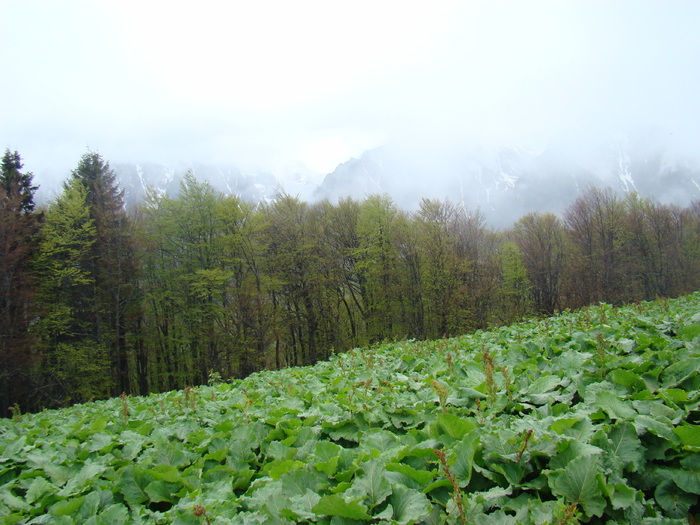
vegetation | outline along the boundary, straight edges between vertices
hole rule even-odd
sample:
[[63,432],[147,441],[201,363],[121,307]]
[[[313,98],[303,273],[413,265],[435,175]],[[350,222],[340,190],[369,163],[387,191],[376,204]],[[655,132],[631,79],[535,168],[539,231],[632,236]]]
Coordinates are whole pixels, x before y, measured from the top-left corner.
[[336,352],[393,340],[427,340],[473,332],[524,318],[604,302],[615,305],[689,293],[700,287],[700,203],[683,209],[631,195],[623,199],[607,189],[589,188],[572,203],[562,218],[532,213],[505,231],[490,230],[480,214],[443,201],[427,200],[412,214],[399,209],[387,195],[310,204],[283,193],[273,202],[255,206],[219,192],[187,173],[176,196],[152,193],[138,209],[125,211],[122,193],[108,164],[97,153],[85,153],[55,199],[43,209],[35,210],[31,174],[24,173],[19,155],[8,150],[3,158],[0,185],[0,415],[8,416],[15,403],[25,412],[125,394],[140,395],[205,384],[213,371],[225,379],[246,377],[255,371],[313,364]]
[[458,524],[695,523],[700,515],[700,294],[615,309],[605,304],[484,332],[428,342],[402,341],[348,351],[313,366],[255,373],[244,379],[224,382],[214,373],[209,385],[142,397],[129,396],[26,415],[0,421],[0,515],[5,523],[166,523],[189,524],[238,523],[454,523]]

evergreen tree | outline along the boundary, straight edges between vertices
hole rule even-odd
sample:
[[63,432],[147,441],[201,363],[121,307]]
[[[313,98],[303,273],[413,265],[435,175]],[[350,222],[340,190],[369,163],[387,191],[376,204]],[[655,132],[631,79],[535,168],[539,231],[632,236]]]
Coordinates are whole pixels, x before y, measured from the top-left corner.
[[96,233],[89,258],[89,271],[94,282],[94,289],[91,293],[92,308],[89,314],[93,339],[109,348],[113,373],[116,379],[114,395],[131,391],[130,361],[138,335],[136,327],[139,315],[139,292],[137,284],[137,268],[132,227],[124,208],[123,191],[118,186],[115,174],[99,154],[92,152],[84,154],[70,178],[84,188],[86,205]]
[[38,356],[34,338],[28,329],[32,320],[36,315],[35,282],[30,270],[30,263],[34,254],[39,217],[34,213],[34,193],[38,187],[32,185],[32,174],[21,172],[23,166],[19,154],[8,149],[3,156],[0,168],[0,416],[7,415],[9,407],[17,403],[27,409],[31,372]]
[[33,178],[33,173],[21,173],[23,166],[20,155],[17,151],[11,152],[7,148],[2,158],[0,178],[0,186],[4,192],[4,199],[8,204],[11,203],[17,213],[27,214],[33,212],[35,207],[34,199],[34,195],[39,186],[32,186]]

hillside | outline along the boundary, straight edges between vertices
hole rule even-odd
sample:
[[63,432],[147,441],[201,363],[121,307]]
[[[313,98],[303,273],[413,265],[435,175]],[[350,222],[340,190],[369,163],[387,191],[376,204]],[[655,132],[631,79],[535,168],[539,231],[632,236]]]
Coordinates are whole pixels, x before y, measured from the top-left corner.
[[482,524],[607,523],[686,523],[700,512],[697,503],[700,486],[700,293],[681,298],[614,309],[603,304],[576,312],[451,339],[428,342],[405,341],[349,351],[311,367],[256,373],[244,380],[222,383],[212,376],[211,385],[144,397],[124,397],[0,421],[0,515],[4,523],[360,523],[471,523]]

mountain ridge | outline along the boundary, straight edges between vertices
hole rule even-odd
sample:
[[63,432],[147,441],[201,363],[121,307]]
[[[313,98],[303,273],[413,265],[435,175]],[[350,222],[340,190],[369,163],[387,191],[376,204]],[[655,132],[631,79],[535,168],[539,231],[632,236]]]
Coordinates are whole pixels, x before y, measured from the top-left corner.
[[532,147],[519,146],[497,147],[446,147],[434,153],[405,145],[389,144],[369,150],[340,164],[318,182],[300,169],[284,179],[265,170],[243,170],[235,165],[195,163],[176,167],[154,163],[117,163],[113,166],[120,184],[124,189],[127,206],[134,206],[146,195],[146,188],[151,187],[161,194],[177,195],[181,178],[190,170],[198,180],[206,180],[217,190],[227,194],[234,194],[251,203],[271,202],[281,192],[289,193],[309,202],[316,202],[327,199],[333,203],[344,197],[360,199],[372,194],[387,194],[400,207],[408,211],[417,210],[423,198],[447,200],[471,210],[480,210],[489,224],[498,227],[507,227],[523,215],[534,211],[560,214],[580,194],[590,186],[609,187],[622,195],[634,192],[663,203],[685,206],[700,198],[700,167],[690,159],[670,154],[662,148],[638,148],[626,141],[617,141],[592,150],[587,154],[576,154],[558,146]]

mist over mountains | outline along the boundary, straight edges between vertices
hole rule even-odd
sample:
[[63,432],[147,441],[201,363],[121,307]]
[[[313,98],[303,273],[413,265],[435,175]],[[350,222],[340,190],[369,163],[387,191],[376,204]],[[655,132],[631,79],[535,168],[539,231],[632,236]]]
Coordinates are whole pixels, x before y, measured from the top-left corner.
[[610,187],[620,194],[635,192],[663,203],[670,203],[685,206],[700,196],[700,171],[698,163],[658,147],[653,148],[624,141],[616,141],[590,148],[587,152],[554,145],[539,148],[513,147],[490,148],[478,147],[445,153],[438,158],[428,158],[414,150],[401,155],[391,147],[378,148],[340,165],[316,190],[315,197],[335,200],[347,195],[359,198],[372,193],[388,193],[403,209],[417,209],[422,198],[447,199],[468,209],[480,209],[490,224],[500,227],[508,226],[525,214],[533,211],[560,213],[583,191],[591,186]]
[[451,143],[429,144],[391,143],[368,151],[339,165],[334,171],[322,177],[301,170],[283,177],[261,170],[243,170],[233,165],[196,164],[175,167],[152,163],[136,164],[116,163],[113,167],[125,192],[128,207],[137,204],[150,186],[160,193],[177,194],[181,178],[189,170],[200,180],[206,180],[223,193],[237,195],[249,202],[258,203],[271,200],[282,191],[312,203],[325,199],[335,202],[345,197],[360,199],[372,194],[387,194],[403,209],[410,211],[417,209],[422,198],[447,199],[470,210],[481,210],[489,224],[495,227],[506,227],[528,212],[551,212],[559,214],[583,191],[591,186],[610,187],[621,195],[634,192],[661,202],[685,206],[700,197],[700,167],[697,162],[663,147],[617,139],[583,151],[555,144],[539,147],[510,146],[502,147],[475,146],[467,147]]

